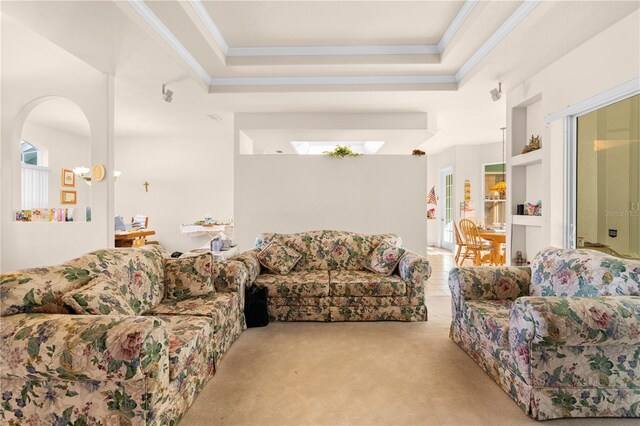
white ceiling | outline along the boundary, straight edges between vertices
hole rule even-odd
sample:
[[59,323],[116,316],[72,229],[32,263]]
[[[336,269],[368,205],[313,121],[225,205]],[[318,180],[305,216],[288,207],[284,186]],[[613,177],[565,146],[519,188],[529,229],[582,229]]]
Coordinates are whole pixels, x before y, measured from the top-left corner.
[[[436,118],[437,134],[420,146],[430,154],[457,144],[477,144],[501,141],[500,127],[505,125],[506,113],[504,101],[492,102],[488,92],[502,80],[504,89],[508,90],[591,37],[638,8],[638,2],[564,2],[544,1],[531,11],[469,71],[459,83],[441,90],[423,85],[384,86],[375,84],[266,86],[254,85],[207,89],[179,55],[126,3],[97,2],[18,2],[2,1],[2,11],[104,72],[114,72],[116,88],[116,136],[120,138],[151,137],[210,137],[214,143],[231,143],[234,112],[349,112],[353,113],[426,112]],[[204,4],[230,47],[347,45],[436,44],[463,6],[461,2],[267,2],[221,2]],[[203,67],[214,77],[233,78],[257,77],[416,76],[456,73],[520,6],[521,2],[479,2],[470,12],[435,63],[429,63],[425,55],[345,55],[341,57],[311,56],[277,57],[226,57],[227,64],[187,12],[187,5],[174,2],[146,2]],[[175,93],[173,104],[162,102],[160,87],[166,82]],[[3,17],[2,39],[11,38],[11,28]],[[390,143],[392,153],[406,153],[406,145]],[[265,136],[275,146],[289,136]],[[208,119],[209,113],[222,116],[221,122]],[[302,135],[296,134],[297,139],[310,140]]]

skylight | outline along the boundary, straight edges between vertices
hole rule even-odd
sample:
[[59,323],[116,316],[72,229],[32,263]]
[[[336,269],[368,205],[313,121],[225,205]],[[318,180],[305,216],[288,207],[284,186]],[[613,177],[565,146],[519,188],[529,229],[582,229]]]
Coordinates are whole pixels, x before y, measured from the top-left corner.
[[349,146],[353,152],[361,154],[371,155],[376,154],[385,142],[383,141],[291,141],[290,143],[298,155],[321,155],[326,152],[334,150],[337,145]]

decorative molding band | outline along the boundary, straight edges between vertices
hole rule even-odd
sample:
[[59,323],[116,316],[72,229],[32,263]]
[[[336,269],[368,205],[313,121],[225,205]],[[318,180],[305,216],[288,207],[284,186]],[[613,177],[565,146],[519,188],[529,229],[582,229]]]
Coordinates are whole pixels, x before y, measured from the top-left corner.
[[224,54],[227,55],[230,49],[229,45],[224,38],[221,32],[206,9],[202,1],[198,0],[190,0],[189,3],[197,14],[209,33],[218,45]]
[[516,10],[485,42],[463,65],[455,74],[457,80],[460,81],[488,55],[500,42],[524,20],[524,18],[540,4],[541,0],[525,0]]
[[302,46],[280,47],[230,47],[226,56],[244,57],[267,56],[343,56],[366,55],[406,55],[439,54],[440,52],[437,45],[381,45],[369,46],[361,45],[359,46]]
[[439,76],[330,76],[308,77],[265,77],[211,78],[211,85],[216,86],[280,86],[303,85],[384,85],[407,84],[456,84],[455,77],[451,75],[443,75]]
[[439,53],[443,52],[456,33],[464,23],[467,19],[478,2],[478,0],[467,0],[450,25],[443,35],[437,46]]
[[142,0],[127,0],[128,4],[161,36],[164,41],[168,43],[190,68],[208,85],[210,85],[211,78],[206,70],[202,66],[191,54],[170,30],[164,24]]
[[636,77],[597,95],[576,103],[555,113],[547,115],[544,119],[547,124],[561,118],[585,114],[594,110],[629,97],[640,93],[640,77]]

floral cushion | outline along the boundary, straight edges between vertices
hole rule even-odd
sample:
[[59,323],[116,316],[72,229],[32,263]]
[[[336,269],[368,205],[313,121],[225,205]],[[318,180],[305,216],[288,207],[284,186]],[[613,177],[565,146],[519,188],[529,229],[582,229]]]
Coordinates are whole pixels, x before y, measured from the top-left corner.
[[258,255],[258,259],[263,266],[275,274],[288,274],[295,264],[300,260],[301,256],[296,250],[278,242],[274,241],[266,246]]
[[395,246],[388,242],[382,241],[364,261],[363,266],[367,269],[379,274],[386,275],[391,275],[395,269],[406,250],[402,248]]
[[201,345],[209,345],[212,339],[212,334],[211,319],[203,317],[180,315],[157,316],[164,321],[167,327],[169,339],[169,363],[170,379],[172,380],[179,376],[194,360]]
[[48,312],[53,310],[52,305],[62,306],[61,296],[68,291],[82,286],[89,282],[92,277],[87,269],[64,264],[53,266],[28,269],[0,275],[0,312],[2,316],[33,312]]
[[640,261],[617,258],[592,250],[570,250],[554,248],[548,248],[537,254],[532,263],[532,281],[530,295],[535,296],[614,296],[619,295],[640,296]]
[[406,284],[398,275],[384,276],[367,271],[359,271],[339,270],[337,271],[330,271],[330,290],[332,296],[406,296],[407,293]]
[[182,300],[190,297],[207,295],[215,291],[213,280],[212,269],[213,259],[210,253],[208,252],[195,256],[191,256],[184,258],[170,259],[166,259],[164,270],[165,274],[165,290],[167,299],[173,299]]
[[478,333],[484,338],[494,343],[500,348],[509,349],[509,326],[510,310],[514,303],[512,300],[469,300],[464,303],[466,310],[465,314],[468,319],[468,323]]
[[93,280],[89,285],[69,292],[62,296],[62,301],[76,313],[84,315],[136,315],[137,313],[123,294],[118,283],[110,279],[104,277],[100,277]]
[[301,271],[297,272],[292,272],[286,275],[270,274],[263,274],[259,275],[255,282],[255,285],[267,287],[268,293],[268,297],[324,297],[329,296],[329,271]]

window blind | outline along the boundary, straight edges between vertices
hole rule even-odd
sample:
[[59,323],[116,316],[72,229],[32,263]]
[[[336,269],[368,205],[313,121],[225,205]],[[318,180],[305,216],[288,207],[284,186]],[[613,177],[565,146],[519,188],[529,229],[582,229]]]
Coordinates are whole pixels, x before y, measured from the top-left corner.
[[49,208],[49,203],[48,197],[49,193],[49,179],[50,169],[46,167],[22,164],[21,178],[22,210],[28,210],[38,208]]

